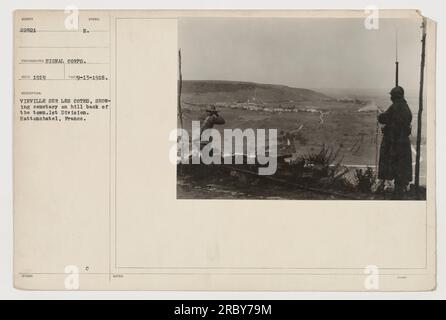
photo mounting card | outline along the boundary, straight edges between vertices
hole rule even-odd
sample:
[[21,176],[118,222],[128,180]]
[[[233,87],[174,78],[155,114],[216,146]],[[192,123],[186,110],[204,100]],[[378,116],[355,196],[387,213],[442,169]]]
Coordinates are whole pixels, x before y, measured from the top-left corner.
[[17,10],[14,14],[14,276],[16,288],[34,290],[213,290],[280,291],[414,291],[436,289],[435,116],[436,23],[415,10],[328,11],[76,11]]

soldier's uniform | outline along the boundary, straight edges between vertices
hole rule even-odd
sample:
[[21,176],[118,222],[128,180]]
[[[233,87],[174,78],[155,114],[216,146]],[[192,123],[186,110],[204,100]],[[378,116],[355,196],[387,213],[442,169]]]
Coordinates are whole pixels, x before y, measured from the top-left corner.
[[[225,124],[225,120],[218,113],[215,107],[216,106],[208,106],[206,109],[206,115],[204,116],[202,124],[200,128],[200,137],[203,132],[207,129],[211,129],[216,125],[221,125]],[[210,142],[213,140],[208,140],[210,141],[201,141],[200,145],[201,149]]]
[[391,99],[393,103],[387,110],[378,116],[378,121],[385,126],[382,128],[383,138],[380,149],[379,168],[378,178],[384,180],[395,180],[395,192],[402,192],[406,190],[407,186],[412,180],[412,158],[411,145],[409,137],[411,133],[411,128],[412,114],[404,97],[404,91],[402,87],[397,86],[390,91]]

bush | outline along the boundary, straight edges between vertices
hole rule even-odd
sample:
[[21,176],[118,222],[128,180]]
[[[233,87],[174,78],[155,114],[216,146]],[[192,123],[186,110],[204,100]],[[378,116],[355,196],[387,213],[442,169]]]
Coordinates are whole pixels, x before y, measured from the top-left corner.
[[336,151],[331,147],[327,147],[323,143],[321,150],[318,152],[314,153],[310,153],[306,155],[302,156],[302,158],[307,164],[324,166],[328,166],[333,165],[337,166],[341,164],[342,159],[339,160],[339,155],[341,148],[340,146]]

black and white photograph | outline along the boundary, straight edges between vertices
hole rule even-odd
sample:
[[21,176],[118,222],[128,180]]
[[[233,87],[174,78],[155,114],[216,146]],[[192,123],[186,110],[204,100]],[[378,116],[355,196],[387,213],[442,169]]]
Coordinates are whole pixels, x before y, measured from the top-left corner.
[[423,82],[425,28],[422,18],[382,18],[368,21],[362,18],[181,18],[178,23],[179,68],[178,73],[178,135],[177,199],[373,200],[426,200],[426,121],[425,98],[426,86]]

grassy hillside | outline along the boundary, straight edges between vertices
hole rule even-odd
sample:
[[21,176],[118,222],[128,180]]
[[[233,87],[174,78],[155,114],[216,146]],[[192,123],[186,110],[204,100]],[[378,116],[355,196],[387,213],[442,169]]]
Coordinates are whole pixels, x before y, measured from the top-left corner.
[[270,103],[287,102],[319,101],[326,100],[330,100],[331,98],[321,93],[311,90],[299,88],[294,88],[282,85],[261,84],[248,82],[224,81],[215,81],[187,80],[182,83],[182,101],[200,104],[204,104],[242,102]]

